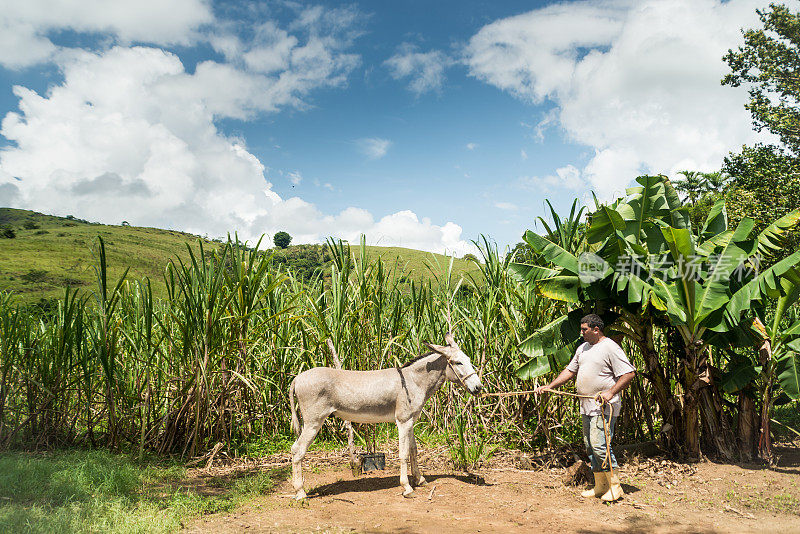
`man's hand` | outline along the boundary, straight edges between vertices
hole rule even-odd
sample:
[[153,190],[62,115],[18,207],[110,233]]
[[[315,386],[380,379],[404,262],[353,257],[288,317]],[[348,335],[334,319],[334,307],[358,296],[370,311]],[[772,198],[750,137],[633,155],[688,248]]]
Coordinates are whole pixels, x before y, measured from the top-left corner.
[[553,388],[559,387],[574,377],[577,374],[566,369],[564,369],[559,375],[558,377],[549,383],[549,384],[537,387],[534,391],[535,394],[540,395],[545,392],[554,391]]
[[595,400],[599,403],[602,403],[603,399],[606,402],[610,402],[613,397],[614,397],[615,393],[614,394],[611,390],[608,390],[600,392],[595,396]]

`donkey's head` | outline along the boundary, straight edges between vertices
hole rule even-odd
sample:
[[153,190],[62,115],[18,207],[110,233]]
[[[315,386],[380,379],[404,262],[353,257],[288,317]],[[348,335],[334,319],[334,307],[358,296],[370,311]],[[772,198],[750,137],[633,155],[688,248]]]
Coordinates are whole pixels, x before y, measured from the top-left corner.
[[480,379],[469,358],[460,348],[456,343],[452,334],[448,332],[445,337],[446,346],[425,343],[430,349],[442,355],[446,358],[448,363],[445,373],[446,378],[452,382],[461,383],[468,391],[474,395],[479,395],[482,389],[482,385]]

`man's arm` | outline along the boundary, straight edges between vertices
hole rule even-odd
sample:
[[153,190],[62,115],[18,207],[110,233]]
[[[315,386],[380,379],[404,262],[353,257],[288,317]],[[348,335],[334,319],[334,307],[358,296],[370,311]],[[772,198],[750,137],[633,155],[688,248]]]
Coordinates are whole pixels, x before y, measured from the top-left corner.
[[565,368],[550,384],[537,387],[534,391],[536,394],[540,394],[549,390],[560,386],[564,384],[573,378],[577,374]]
[[601,396],[606,402],[610,402],[613,397],[618,393],[628,387],[635,375],[635,372],[630,372],[620,376],[613,387],[609,389],[598,394],[598,396]]

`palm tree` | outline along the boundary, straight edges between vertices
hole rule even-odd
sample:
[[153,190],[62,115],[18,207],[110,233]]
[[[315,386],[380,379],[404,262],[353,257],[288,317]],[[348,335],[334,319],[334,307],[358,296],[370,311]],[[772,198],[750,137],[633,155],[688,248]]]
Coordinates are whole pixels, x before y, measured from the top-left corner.
[[684,176],[685,180],[675,183],[674,186],[677,191],[684,193],[691,203],[693,207],[699,199],[702,198],[704,191],[704,183],[703,174],[697,171],[691,171],[685,170],[678,173]]
[[721,193],[725,191],[731,179],[731,176],[725,173],[719,172],[713,172],[711,173],[701,173],[702,181],[702,188],[704,189],[703,196],[707,193]]

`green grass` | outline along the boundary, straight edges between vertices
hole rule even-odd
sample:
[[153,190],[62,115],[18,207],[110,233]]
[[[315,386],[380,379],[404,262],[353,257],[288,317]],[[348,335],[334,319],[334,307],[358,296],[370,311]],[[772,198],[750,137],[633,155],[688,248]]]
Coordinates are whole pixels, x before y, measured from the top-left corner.
[[271,490],[274,484],[273,477],[287,475],[282,472],[258,472],[234,478],[216,479],[202,487],[187,483],[185,468],[177,464],[153,463],[137,463],[124,456],[103,451],[70,451],[46,454],[0,453],[0,532],[25,532],[70,533],[74,532],[147,533],[172,532],[180,529],[186,520],[204,514],[229,511],[252,498]]
[[737,505],[756,510],[762,510],[774,513],[780,513],[800,515],[800,499],[788,493],[779,493],[772,495],[764,495],[762,491],[758,490],[754,487],[745,487],[734,490],[730,490],[726,493],[725,500]]
[[[13,239],[0,239],[0,290],[10,290],[17,294],[20,301],[27,304],[62,297],[64,286],[93,289],[95,285],[95,258],[92,251],[100,235],[105,240],[109,269],[109,279],[115,282],[126,268],[130,268],[129,279],[135,280],[150,277],[156,297],[166,297],[162,276],[168,261],[177,257],[187,260],[187,242],[196,250],[198,236],[176,231],[128,226],[103,225],[10,208],[0,208],[0,225],[13,227],[17,237]],[[426,262],[445,270],[450,262],[448,257],[405,248],[368,246],[366,251],[369,257],[379,256],[389,265],[397,264],[407,274],[404,282],[432,276]],[[455,259],[453,269],[455,274],[477,270],[476,266],[467,260]],[[212,249],[217,243],[203,238],[205,248]],[[265,237],[265,243],[271,245],[271,241]]]

